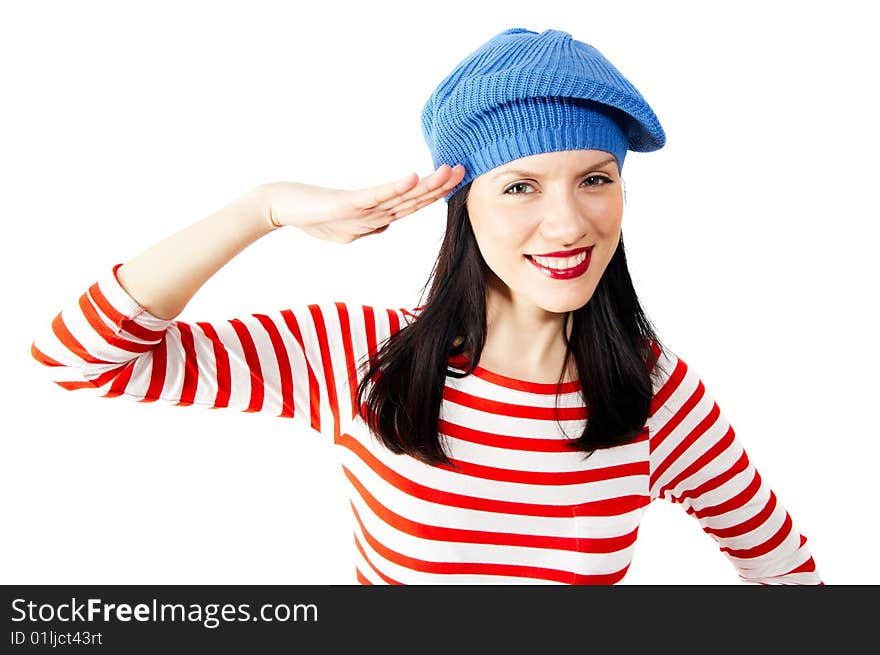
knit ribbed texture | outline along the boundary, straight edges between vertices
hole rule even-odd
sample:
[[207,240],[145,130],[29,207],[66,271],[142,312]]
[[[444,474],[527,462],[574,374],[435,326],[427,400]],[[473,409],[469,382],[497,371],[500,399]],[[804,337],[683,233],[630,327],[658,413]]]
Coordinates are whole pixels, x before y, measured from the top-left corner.
[[523,28],[511,28],[498,34],[469,55],[438,85],[422,109],[421,126],[435,166],[462,164],[466,167],[465,178],[444,198],[447,202],[456,191],[481,174],[512,160],[539,153],[577,149],[598,149],[614,154],[621,171],[627,150],[646,152],[660,149],[665,143],[665,133],[653,111],[635,87],[593,46],[573,39],[569,33],[552,29],[539,33]]

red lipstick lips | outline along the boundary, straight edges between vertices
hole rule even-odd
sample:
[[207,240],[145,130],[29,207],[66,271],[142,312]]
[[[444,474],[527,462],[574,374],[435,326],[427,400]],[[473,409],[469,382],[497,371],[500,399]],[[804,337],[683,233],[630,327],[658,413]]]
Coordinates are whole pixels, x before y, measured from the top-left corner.
[[531,255],[525,255],[526,259],[534,266],[543,273],[553,279],[558,279],[563,280],[577,278],[586,272],[590,263],[592,250],[592,246],[585,248],[581,248],[571,251],[566,251],[571,254],[553,253],[546,255],[536,255],[540,257],[547,256],[565,257],[572,256],[587,251],[585,260],[573,267],[565,269],[555,269],[544,266],[533,259]]

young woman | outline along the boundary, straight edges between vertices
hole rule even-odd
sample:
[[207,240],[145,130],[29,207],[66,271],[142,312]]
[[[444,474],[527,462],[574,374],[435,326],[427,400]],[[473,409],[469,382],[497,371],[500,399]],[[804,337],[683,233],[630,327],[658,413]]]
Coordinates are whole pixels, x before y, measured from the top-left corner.
[[[661,343],[640,307],[626,264],[621,225],[624,199],[621,172],[627,150],[650,152],[665,144],[664,130],[639,92],[596,49],[560,31],[504,30],[470,54],[439,84],[422,111],[422,128],[437,169],[423,180],[414,175],[374,187],[346,191],[291,182],[266,183],[127,262],[117,264],[58,314],[31,349],[61,387],[107,396],[271,413],[303,422],[333,445],[349,484],[357,577],[363,583],[613,584],[623,579],[631,561],[642,514],[656,497],[680,503],[714,539],[744,581],[769,584],[822,584],[811,553],[786,510],[750,462],[734,431],[694,371]],[[200,287],[239,252],[273,230],[294,226],[314,237],[344,243],[375,234],[441,197],[448,203],[447,228],[425,304],[410,309],[323,303],[211,323],[176,319]]]

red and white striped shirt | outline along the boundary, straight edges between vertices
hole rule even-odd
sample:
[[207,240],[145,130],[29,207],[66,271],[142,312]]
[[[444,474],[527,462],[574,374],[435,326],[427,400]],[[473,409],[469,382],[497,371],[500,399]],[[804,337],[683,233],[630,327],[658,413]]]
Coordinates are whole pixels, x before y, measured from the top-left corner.
[[577,380],[560,386],[557,412],[553,409],[557,385],[518,380],[480,368],[466,378],[447,377],[438,423],[447,451],[458,468],[428,465],[408,456],[391,453],[370,432],[355,410],[356,365],[416,315],[405,309],[380,309],[329,302],[212,323],[160,319],[139,306],[115,278],[119,263],[54,319],[33,343],[32,354],[64,389],[88,390],[101,396],[265,412],[303,422],[331,444],[345,473],[353,518],[356,576],[364,584],[614,584],[624,578],[632,559],[640,521],[651,500],[661,497],[682,505],[716,541],[743,581],[766,584],[823,584],[804,538],[794,526],[791,517],[751,463],[731,427],[695,373],[672,352],[660,352],[660,380],[655,382],[651,413],[639,438],[625,445],[595,451],[591,458],[565,448],[564,441],[582,433],[587,415]]

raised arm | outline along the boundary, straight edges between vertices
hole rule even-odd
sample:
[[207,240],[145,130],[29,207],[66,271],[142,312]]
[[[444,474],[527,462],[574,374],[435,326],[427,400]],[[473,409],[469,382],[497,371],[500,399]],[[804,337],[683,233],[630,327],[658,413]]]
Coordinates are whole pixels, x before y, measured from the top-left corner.
[[178,315],[198,289],[215,273],[246,247],[271,231],[285,225],[295,226],[317,238],[344,243],[384,231],[390,223],[414,212],[441,197],[463,177],[464,168],[451,169],[445,165],[422,180],[411,174],[400,180],[376,186],[353,190],[334,189],[292,182],[268,183],[253,189],[218,211],[153,246],[117,270],[117,279],[138,304],[156,317],[170,319]]
[[156,244],[118,268],[115,276],[128,294],[144,309],[157,318],[170,320],[177,316],[201,286],[240,252],[263,236],[278,228],[269,221],[268,205],[269,199],[264,187],[257,187],[210,215]]
[[[143,401],[166,400],[182,405],[237,408],[248,412],[267,411],[283,417],[300,417],[316,430],[329,437],[338,436],[342,423],[354,413],[348,396],[355,383],[355,368],[378,343],[400,328],[402,312],[327,302],[213,323],[174,320],[198,288],[236,254],[268,232],[290,224],[321,238],[344,242],[382,231],[391,222],[440,197],[458,178],[447,169],[418,183],[411,179],[356,191],[333,190],[294,183],[273,183],[253,190],[201,221],[160,242],[125,264],[118,264],[60,312],[32,342],[31,355],[48,370],[51,379],[64,389],[92,391],[107,397],[123,396]],[[360,208],[355,203],[370,203],[372,207]]]

